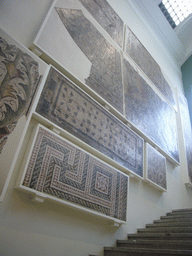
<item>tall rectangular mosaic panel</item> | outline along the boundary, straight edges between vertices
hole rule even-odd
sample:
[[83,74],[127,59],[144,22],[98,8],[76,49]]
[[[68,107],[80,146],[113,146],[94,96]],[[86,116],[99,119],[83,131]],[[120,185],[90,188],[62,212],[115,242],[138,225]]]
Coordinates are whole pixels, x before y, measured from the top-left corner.
[[135,62],[148,77],[154,84],[164,96],[167,101],[175,107],[176,107],[176,103],[174,98],[173,93],[169,85],[165,79],[163,74],[159,66],[143,45],[139,40],[129,28],[130,27],[126,26],[126,34],[125,51]]
[[124,79],[124,83],[125,87],[124,91],[125,97],[125,115],[127,119],[131,122],[141,131],[149,138],[168,155],[177,162],[179,162],[179,156],[177,134],[176,115],[175,110],[152,89],[147,83],[131,65],[125,58],[123,62]]
[[21,182],[20,188],[26,188],[30,191],[35,193],[37,191],[50,196],[52,199],[57,198],[74,204],[74,205],[83,207],[111,217],[119,220],[126,221],[128,184],[128,176],[118,171],[114,168],[104,163],[100,160],[92,156],[68,141],[39,124],[36,129],[34,138],[27,161],[25,165],[24,175]]
[[91,146],[135,174],[141,177],[143,176],[143,139],[133,132],[129,127],[124,124],[114,116],[68,79],[52,67],[51,67],[38,103],[35,111],[42,116]]
[[167,187],[166,170],[166,158],[155,149],[150,144],[146,143],[146,155],[145,174],[145,179],[165,191],[166,191]]
[[181,118],[183,129],[184,137],[186,152],[187,161],[188,169],[188,174],[190,183],[192,183],[192,132],[190,118],[189,113],[187,100],[184,95],[180,95],[179,98],[179,105],[181,114]]

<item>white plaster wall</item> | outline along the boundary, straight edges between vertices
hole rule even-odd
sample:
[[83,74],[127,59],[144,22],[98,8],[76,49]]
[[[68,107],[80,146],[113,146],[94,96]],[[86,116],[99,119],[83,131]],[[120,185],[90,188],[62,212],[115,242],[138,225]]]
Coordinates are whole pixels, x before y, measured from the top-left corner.
[[[181,167],[174,168],[168,161],[168,169],[167,173],[168,189],[166,193],[162,193],[158,191],[141,181],[130,179],[127,224],[118,228],[110,226],[106,221],[81,212],[76,211],[64,206],[48,202],[41,204],[35,203],[29,200],[23,193],[15,191],[14,188],[18,173],[15,171],[12,175],[7,192],[3,201],[0,205],[0,254],[7,256],[32,256],[36,255],[41,256],[85,256],[91,254],[95,254],[102,255],[103,246],[111,246],[115,244],[116,239],[125,239],[128,233],[136,232],[136,228],[141,228],[147,223],[151,223],[153,219],[158,219],[160,216],[173,209],[180,208],[187,208],[192,206],[192,190],[184,186],[184,177],[186,173],[186,169],[185,154],[181,154]],[[41,24],[52,1],[48,0],[0,0],[0,24],[16,39],[28,47],[31,44]],[[150,31],[150,28],[146,28],[145,24],[138,18],[133,10],[125,0],[110,0],[109,2],[127,24],[137,36],[156,60],[164,71],[172,85],[182,89],[181,77],[179,67],[174,61],[167,51]],[[179,123],[180,141],[180,150],[182,153],[184,147],[181,133],[182,129]]]

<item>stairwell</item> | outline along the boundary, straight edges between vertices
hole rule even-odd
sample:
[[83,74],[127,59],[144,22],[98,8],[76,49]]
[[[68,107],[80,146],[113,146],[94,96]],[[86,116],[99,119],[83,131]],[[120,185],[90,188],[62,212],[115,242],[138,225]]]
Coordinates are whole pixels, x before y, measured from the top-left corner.
[[181,210],[175,210],[165,216],[161,217],[160,220],[156,220],[151,224],[146,225],[146,228],[142,229],[138,229],[136,234],[129,234],[127,240],[117,240],[117,247],[104,247],[104,256],[161,256],[159,255],[165,256],[192,255],[192,209],[183,209]]

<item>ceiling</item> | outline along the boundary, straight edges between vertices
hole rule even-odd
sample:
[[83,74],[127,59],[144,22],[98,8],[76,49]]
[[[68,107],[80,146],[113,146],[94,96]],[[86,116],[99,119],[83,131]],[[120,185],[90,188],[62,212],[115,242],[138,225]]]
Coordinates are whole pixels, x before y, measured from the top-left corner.
[[176,28],[172,30],[172,28],[168,22],[158,6],[161,0],[127,0],[131,5],[137,14],[143,19],[165,46],[173,56],[179,64],[181,66],[187,59],[192,53],[192,14]]

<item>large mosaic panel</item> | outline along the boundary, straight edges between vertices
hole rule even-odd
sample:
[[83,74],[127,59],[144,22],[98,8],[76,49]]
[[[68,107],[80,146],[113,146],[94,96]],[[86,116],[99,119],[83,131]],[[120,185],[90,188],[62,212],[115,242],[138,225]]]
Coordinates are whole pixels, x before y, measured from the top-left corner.
[[192,183],[192,133],[190,119],[189,113],[187,100],[184,95],[180,95],[179,98],[179,104],[181,116],[181,119],[183,128],[185,144],[187,161],[188,167],[188,172],[190,183]]
[[146,179],[157,185],[165,190],[167,189],[166,174],[166,158],[150,145],[147,142],[146,145]]
[[153,58],[142,44],[129,28],[126,25],[126,37],[125,50],[126,52],[135,62],[143,71],[150,79],[159,90],[164,96],[168,102],[172,104],[172,106],[176,107],[175,99],[174,98],[173,93],[169,85],[165,79],[159,66]]
[[143,140],[131,130],[95,101],[81,90],[78,87],[52,67],[50,70],[37,106],[36,112],[72,134],[107,156],[134,173],[142,177],[143,175]]
[[125,98],[125,114],[127,119],[131,122],[148,137],[154,142],[165,152],[173,159],[177,162],[179,162],[178,143],[177,136],[176,115],[174,109],[171,108],[168,103],[159,97],[155,92],[135,70],[129,63],[129,62],[124,59],[123,66],[124,64],[124,70]]
[[123,28],[124,24],[122,20],[114,10],[108,3],[106,0],[94,0],[96,1],[88,0],[80,0],[80,1],[91,14],[98,22],[109,34],[115,42],[119,44],[122,48],[123,40]]
[[[112,9],[108,9],[109,5],[105,2],[101,1],[82,2],[88,9],[87,11],[80,2],[76,0],[69,1],[63,1],[59,0],[55,5],[42,30],[34,44],[48,55],[82,82],[89,86],[92,90],[98,94],[111,105],[121,113],[123,113],[123,91],[121,65],[121,53],[113,46],[113,40],[107,41],[103,34],[98,29],[96,25],[98,24],[88,11],[93,12],[99,20],[104,25],[105,29],[112,28],[108,23],[112,18]],[[120,37],[115,35],[114,29],[110,30],[115,37],[120,39]],[[96,8],[100,8],[96,12],[91,10]],[[58,31],[57,35],[54,34],[56,29]],[[104,15],[106,19],[101,19]],[[101,17],[99,16],[101,12]]]
[[25,175],[22,181],[22,185],[31,189],[56,197],[101,213],[120,220],[126,221],[127,200],[128,184],[128,177],[124,174],[87,153],[49,130],[39,125],[38,124],[34,141],[25,170]]

